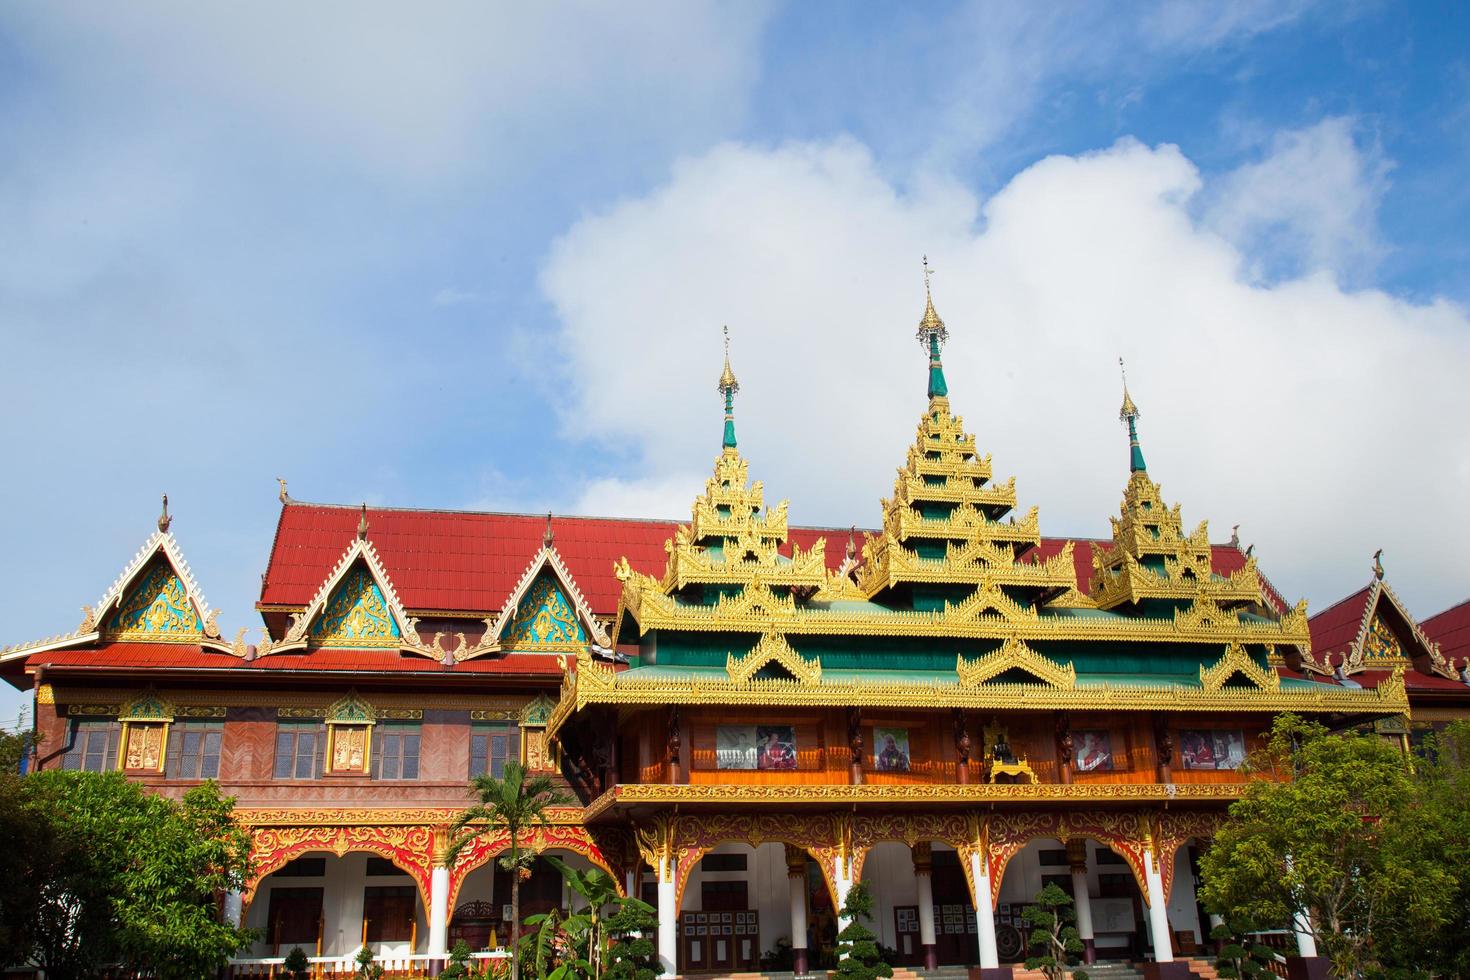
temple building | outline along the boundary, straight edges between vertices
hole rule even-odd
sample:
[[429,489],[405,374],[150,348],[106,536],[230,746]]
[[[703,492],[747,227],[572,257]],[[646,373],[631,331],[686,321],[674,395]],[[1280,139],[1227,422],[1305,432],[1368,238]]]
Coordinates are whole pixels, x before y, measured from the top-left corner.
[[[1467,606],[1417,625],[1381,579],[1316,617],[1282,599],[1237,544],[1211,544],[1206,523],[1189,530],[1146,466],[1135,403],[1123,386],[1120,506],[1105,540],[1048,539],[1012,477],[1001,478],[952,407],[941,355],[948,333],[927,288],[919,332],[928,387],[911,445],[890,447],[901,469],[865,533],[788,526],[786,502],[770,503],[752,472],[774,448],[741,446],[736,425],[737,378],[727,354],[717,387],[724,407],[723,440],[687,523],[302,504],[280,489],[282,507],[259,601],[263,638],[226,637],[184,558],[167,513],[74,632],[0,651],[0,675],[36,695],[39,767],[123,771],[156,792],[177,796],[203,779],[217,779],[255,839],[256,878],[222,910],[262,932],[242,967],[299,946],[321,957],[350,957],[364,942],[381,955],[441,959],[457,937],[481,949],[504,938],[509,882],[493,860],[508,844],[502,831],[448,860],[448,827],[468,802],[467,781],[516,760],[557,777],[572,800],[530,836],[532,848],[606,870],[658,909],[657,947],[666,973],[809,970],[830,964],[843,898],[857,881],[872,886],[879,941],[914,968],[967,963],[999,977],[1025,957],[1019,917],[1047,882],[1074,896],[1088,957],[1147,961],[1155,975],[1178,975],[1211,926],[1195,897],[1195,857],[1246,782],[1239,768],[1281,711],[1410,738],[1413,724],[1470,712],[1465,664],[1439,646],[1470,647]],[[568,903],[559,875],[539,865],[522,890],[523,915]]]

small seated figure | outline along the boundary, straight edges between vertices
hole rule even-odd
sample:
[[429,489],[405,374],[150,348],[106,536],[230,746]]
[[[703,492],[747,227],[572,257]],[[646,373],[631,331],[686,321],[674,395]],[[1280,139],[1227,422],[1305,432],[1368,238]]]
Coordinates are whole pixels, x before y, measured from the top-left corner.
[[987,754],[990,783],[997,783],[1003,775],[1007,781],[1037,783],[1036,776],[1025,759],[1017,756],[1009,745],[1007,732],[1004,728],[990,727],[985,730],[986,742],[989,747]]

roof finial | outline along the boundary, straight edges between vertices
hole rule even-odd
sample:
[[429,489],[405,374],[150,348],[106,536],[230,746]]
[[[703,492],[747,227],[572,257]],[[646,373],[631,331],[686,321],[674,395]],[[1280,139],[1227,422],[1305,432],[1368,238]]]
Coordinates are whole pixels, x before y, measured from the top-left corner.
[[1375,579],[1381,581],[1384,577],[1384,568],[1381,561],[1381,557],[1384,549],[1380,548],[1374,554],[1374,564],[1373,568]]
[[359,540],[367,541],[369,523],[367,517],[367,511],[365,501],[361,506],[361,513],[359,522],[357,528],[357,535]]
[[1126,378],[1126,368],[1124,360],[1120,355],[1119,362],[1123,383],[1124,397],[1119,416],[1120,421],[1125,422],[1128,427],[1130,446],[1130,469],[1133,473],[1146,471],[1146,466],[1136,431],[1136,420],[1141,414],[1129,393]]
[[162,512],[157,522],[158,529],[162,533],[167,533],[171,524],[172,519],[168,512],[168,499],[166,493],[162,495]]
[[544,548],[550,548],[553,546],[554,536],[552,525],[552,514],[549,510],[546,516],[546,524],[543,535],[542,543]]
[[855,559],[857,553],[857,549],[855,540],[856,526],[852,525],[850,529],[846,547],[845,557],[849,560]]
[[928,395],[930,399],[947,397],[947,385],[944,377],[940,355],[940,348],[947,339],[947,330],[943,321],[938,315],[933,305],[930,279],[935,270],[927,263],[927,255],[923,255],[923,265],[926,294],[926,306],[916,335],[922,346],[929,352],[930,360]]
[[1232,528],[1232,532],[1230,541],[1230,545],[1238,549],[1240,545],[1240,540],[1238,532],[1240,524],[1235,524]]
[[278,500],[283,504],[287,503],[290,499],[287,490],[287,482],[285,478],[276,477],[279,484]]
[[716,389],[724,396],[725,406],[723,446],[727,450],[734,450],[737,446],[734,426],[733,409],[733,396],[739,389],[739,384],[730,366],[729,351],[729,330],[727,325],[723,327],[725,353],[723,370]]

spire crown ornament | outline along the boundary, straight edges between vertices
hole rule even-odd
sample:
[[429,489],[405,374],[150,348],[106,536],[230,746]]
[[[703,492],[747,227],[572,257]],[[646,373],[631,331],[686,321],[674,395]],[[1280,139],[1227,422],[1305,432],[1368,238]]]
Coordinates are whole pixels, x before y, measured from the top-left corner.
[[168,499],[166,494],[162,494],[162,511],[160,516],[157,521],[157,526],[160,533],[167,533],[171,524],[172,518],[168,512]]
[[729,356],[729,330],[727,325],[723,327],[725,353],[723,370],[716,389],[723,395],[725,404],[723,445],[725,452],[735,452],[737,445],[734,423],[733,406],[733,396],[739,389],[739,384],[731,368]]
[[366,505],[364,501],[361,506],[361,510],[360,519],[357,528],[357,536],[359,540],[367,541],[369,525],[367,517]]
[[1118,419],[1127,425],[1130,445],[1130,472],[1146,472],[1146,465],[1136,430],[1136,421],[1141,413],[1132,399],[1128,389],[1124,359],[1120,355],[1119,362],[1123,385],[1123,400]]
[[932,401],[936,399],[947,399],[947,385],[943,372],[940,349],[947,339],[947,328],[933,306],[930,278],[935,270],[928,264],[926,254],[923,258],[923,265],[926,295],[926,306],[916,334],[921,346],[929,352],[929,375],[927,395]]

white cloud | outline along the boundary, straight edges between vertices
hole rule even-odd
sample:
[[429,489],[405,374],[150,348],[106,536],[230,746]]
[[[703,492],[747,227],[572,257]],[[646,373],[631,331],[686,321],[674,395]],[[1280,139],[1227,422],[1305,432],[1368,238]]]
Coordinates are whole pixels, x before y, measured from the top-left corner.
[[1285,267],[1293,271],[1330,270],[1351,279],[1370,268],[1383,252],[1377,237],[1377,209],[1387,188],[1390,166],[1375,143],[1360,149],[1354,138],[1354,119],[1334,116],[1304,128],[1276,134],[1265,158],[1244,165],[1217,181],[1206,209],[1206,222],[1237,244],[1252,259],[1254,276],[1264,278],[1268,266]]
[[1017,473],[1021,506],[1038,503],[1047,534],[1103,535],[1127,477],[1125,437],[1117,421],[1117,355],[1126,355],[1151,471],[1192,522],[1209,517],[1219,541],[1237,521],[1273,579],[1290,595],[1306,593],[1318,607],[1365,582],[1373,549],[1384,546],[1391,577],[1411,604],[1425,612],[1460,597],[1470,518],[1470,436],[1449,422],[1463,410],[1454,394],[1470,365],[1470,320],[1448,303],[1414,306],[1377,291],[1346,292],[1324,274],[1264,286],[1241,277],[1251,258],[1191,216],[1201,176],[1177,148],[1124,141],[1104,153],[1045,159],[1020,174],[983,206],[963,190],[937,181],[904,195],[882,179],[864,148],[849,141],[760,149],[732,144],[679,164],[665,187],[573,226],[551,253],[542,285],[561,318],[569,370],[602,383],[579,386],[563,420],[572,435],[622,441],[640,456],[633,485],[667,507],[671,493],[686,506],[703,481],[682,475],[719,452],[720,323],[731,324],[740,443],[771,500],[791,497],[793,522],[873,525],[924,403],[925,360],[912,337],[923,304],[917,257],[927,251],[936,267],[936,302],[952,333],[945,360],[953,400],[1002,476]]

